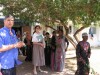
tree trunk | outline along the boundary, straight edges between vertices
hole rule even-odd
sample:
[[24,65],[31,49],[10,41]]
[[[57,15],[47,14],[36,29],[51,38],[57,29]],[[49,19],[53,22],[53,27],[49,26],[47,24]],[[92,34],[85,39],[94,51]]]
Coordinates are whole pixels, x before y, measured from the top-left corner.
[[82,27],[76,31],[74,35],[73,35],[75,39],[77,42],[78,43],[80,41],[77,36],[77,34],[85,28],[84,26]]
[[72,39],[73,38],[68,35],[69,31],[69,29],[63,22],[62,25],[63,25],[65,29],[65,33],[66,37],[70,43],[75,47],[73,48],[76,48],[76,44],[74,40]]
[[72,38],[68,35],[66,35],[66,37],[70,43],[75,47],[73,48],[76,48],[76,44],[77,45]]

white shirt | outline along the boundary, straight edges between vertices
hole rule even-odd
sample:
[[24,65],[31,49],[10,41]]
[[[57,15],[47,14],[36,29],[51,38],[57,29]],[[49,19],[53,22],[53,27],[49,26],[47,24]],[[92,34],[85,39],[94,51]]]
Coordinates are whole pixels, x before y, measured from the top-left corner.
[[32,36],[32,42],[42,42],[44,37],[43,36],[41,33],[37,34],[39,33],[34,33]]

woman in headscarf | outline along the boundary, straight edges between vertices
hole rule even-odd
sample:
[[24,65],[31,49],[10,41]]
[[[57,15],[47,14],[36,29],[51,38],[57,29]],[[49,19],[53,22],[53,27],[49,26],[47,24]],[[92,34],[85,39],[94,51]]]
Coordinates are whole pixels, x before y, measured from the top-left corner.
[[90,58],[91,52],[91,50],[89,42],[87,42],[88,38],[88,34],[87,33],[83,33],[82,36],[83,40],[78,43],[76,49],[77,65],[77,70],[75,75],[89,75],[89,69],[90,71],[89,63],[89,59],[87,58]]
[[55,67],[56,71],[61,71],[59,72],[63,71],[63,70],[65,66],[65,56],[66,48],[68,47],[69,43],[67,39],[64,35],[63,30],[59,30],[58,35],[56,39],[56,50],[55,59],[56,65],[55,63],[56,66]]
[[24,42],[26,45],[26,56],[25,61],[32,61],[32,38],[30,33],[28,32],[26,32],[26,39],[25,37]]

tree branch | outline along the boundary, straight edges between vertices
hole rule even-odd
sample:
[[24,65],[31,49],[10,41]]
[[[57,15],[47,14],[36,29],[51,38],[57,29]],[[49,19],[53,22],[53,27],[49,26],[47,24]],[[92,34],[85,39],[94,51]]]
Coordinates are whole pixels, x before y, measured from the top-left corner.
[[77,34],[85,28],[84,26],[82,27],[75,32],[74,35],[73,35],[77,42],[81,41],[77,38]]
[[54,30],[57,30],[52,27],[48,25],[45,26],[48,27]]

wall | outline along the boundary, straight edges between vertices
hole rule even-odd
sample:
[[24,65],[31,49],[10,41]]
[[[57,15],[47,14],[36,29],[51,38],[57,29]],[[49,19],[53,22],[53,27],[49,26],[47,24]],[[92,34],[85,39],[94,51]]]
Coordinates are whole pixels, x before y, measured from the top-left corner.
[[[100,46],[100,27],[98,25],[96,28],[96,33],[94,34],[93,35],[92,39],[89,33],[89,28],[91,27],[88,27],[83,30],[78,34],[78,38],[79,38],[81,42],[82,38],[82,33],[86,32],[87,34],[88,32],[88,42],[90,43],[91,47],[96,47]],[[74,49],[74,48],[70,42],[68,49]],[[73,35],[75,32],[71,33],[73,34],[68,34],[75,40],[74,41],[76,40],[73,38]]]
[[27,31],[31,33],[31,26],[22,26],[22,39],[23,41],[26,36],[26,33]]
[[22,29],[22,33],[27,31],[30,32],[31,32],[31,27],[29,26],[23,26]]

